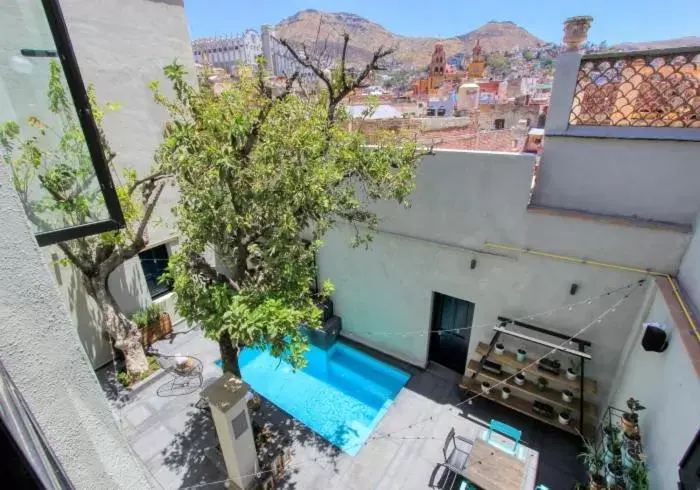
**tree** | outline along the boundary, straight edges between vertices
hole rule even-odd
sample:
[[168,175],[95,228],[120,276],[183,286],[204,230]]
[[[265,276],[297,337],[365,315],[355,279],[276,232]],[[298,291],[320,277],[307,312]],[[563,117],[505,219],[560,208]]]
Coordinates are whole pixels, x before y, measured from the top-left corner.
[[530,61],[534,59],[537,56],[531,51],[528,50],[523,53],[523,57],[526,61]]
[[164,71],[173,85],[175,98],[167,98],[154,83],[155,98],[171,116],[159,157],[165,168],[176,176],[181,195],[175,211],[182,240],[179,252],[170,259],[170,271],[177,296],[177,309],[188,321],[199,323],[207,336],[219,342],[224,370],[239,374],[238,353],[243,346],[270,347],[271,353],[297,367],[304,366],[307,343],[300,326],[319,327],[321,323],[317,302],[332,292],[332,285],[326,282],[315,295],[311,288],[315,277],[314,258],[325,234],[342,221],[355,225],[355,245],[368,242],[378,218],[367,207],[372,200],[390,198],[406,205],[421,154],[414,142],[387,135],[375,146],[367,148],[363,134],[345,129],[348,116],[340,102],[354,90],[363,87],[371,72],[382,69],[381,61],[393,51],[382,48],[373,53],[371,61],[353,76],[344,66],[349,36],[345,36],[341,57],[332,71],[319,66],[324,54],[314,55],[303,45],[301,55],[282,40],[298,63],[313,71],[324,90],[311,93],[295,88],[296,74],[277,90],[268,87],[262,59],[256,70],[245,73],[231,89],[216,96],[204,82],[198,90],[186,83],[184,68],[174,63]]
[[493,74],[499,76],[503,75],[507,75],[510,69],[510,62],[503,53],[498,52],[487,55],[485,61],[486,66],[490,69]]
[[[102,194],[96,184],[92,162],[79,121],[62,80],[61,69],[56,60],[49,64],[48,101],[49,114],[44,120],[31,116],[28,121],[29,127],[26,135],[16,121],[8,121],[0,125],[0,153],[6,163],[29,220],[42,230],[78,225],[97,220],[99,210],[104,208]],[[124,229],[81,238],[56,244],[63,253],[62,264],[71,265],[77,269],[87,294],[95,300],[101,314],[102,322],[116,348],[123,352],[127,371],[136,375],[146,371],[148,367],[139,329],[120,309],[108,287],[108,277],[123,262],[135,256],[147,243],[144,233],[163,189],[167,175],[161,171],[140,179],[132,168],[124,172],[124,183],[115,186],[127,223]],[[88,95],[108,164],[112,167],[116,154],[111,150],[101,126],[105,112],[117,109],[117,104],[107,104],[101,107],[97,104],[94,89],[90,85]]]

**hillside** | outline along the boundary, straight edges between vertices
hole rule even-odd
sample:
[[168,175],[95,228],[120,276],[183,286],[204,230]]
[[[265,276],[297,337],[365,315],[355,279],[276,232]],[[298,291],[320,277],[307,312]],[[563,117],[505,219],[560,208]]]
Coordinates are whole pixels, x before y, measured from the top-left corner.
[[688,36],[666,40],[635,42],[628,42],[616,44],[610,47],[611,50],[615,50],[630,51],[635,50],[658,49],[672,48],[694,46],[700,46],[700,37],[696,36]]
[[478,37],[485,52],[509,50],[517,47],[532,47],[543,42],[524,29],[511,22],[490,22],[473,31],[454,38],[442,39],[431,37],[411,37],[394,34],[378,24],[353,14],[345,13],[327,13],[314,10],[305,10],[283,20],[276,28],[277,37],[298,43],[305,42],[311,46],[317,38],[319,45],[325,46],[328,53],[336,57],[340,52],[343,32],[348,32],[351,36],[351,42],[348,52],[348,58],[351,64],[359,65],[364,63],[375,49],[380,46],[396,46],[398,50],[394,57],[398,63],[409,66],[423,67],[428,64],[436,42],[443,41],[448,57],[471,49]]

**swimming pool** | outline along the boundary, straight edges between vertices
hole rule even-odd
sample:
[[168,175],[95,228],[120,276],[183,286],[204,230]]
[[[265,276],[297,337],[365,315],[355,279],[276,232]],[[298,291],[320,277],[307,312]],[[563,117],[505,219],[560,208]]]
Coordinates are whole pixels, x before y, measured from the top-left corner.
[[341,342],[337,342],[328,352],[314,346],[305,354],[309,364],[303,369],[294,372],[289,365],[270,355],[267,351],[244,348],[239,357],[242,377],[253,389],[311,429],[350,455],[356,455],[384,415],[398,393],[408,380],[410,375]]

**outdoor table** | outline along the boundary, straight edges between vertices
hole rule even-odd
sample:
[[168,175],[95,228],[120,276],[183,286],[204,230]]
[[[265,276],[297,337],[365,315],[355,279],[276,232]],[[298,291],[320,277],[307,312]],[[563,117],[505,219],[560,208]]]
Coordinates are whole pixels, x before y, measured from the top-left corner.
[[462,474],[472,483],[485,490],[519,490],[523,488],[526,471],[526,464],[514,456],[478,438],[474,444]]

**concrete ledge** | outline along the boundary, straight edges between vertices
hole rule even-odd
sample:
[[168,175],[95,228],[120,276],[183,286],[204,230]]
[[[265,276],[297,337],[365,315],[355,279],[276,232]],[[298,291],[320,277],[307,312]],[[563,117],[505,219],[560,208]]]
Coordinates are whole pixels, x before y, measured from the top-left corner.
[[614,225],[648,229],[662,231],[668,231],[683,234],[692,234],[692,227],[689,225],[683,225],[672,223],[617,216],[598,214],[585,211],[530,204],[527,207],[527,213],[554,216],[594,221]]
[[134,395],[138,393],[158,380],[164,377],[167,372],[162,368],[157,371],[153,373],[146,378],[134,384],[127,388],[123,388],[128,392],[129,395]]
[[678,141],[700,142],[700,128],[679,128],[657,127],[636,127],[614,126],[594,126],[570,125],[564,130],[553,130],[545,131],[545,137],[572,137],[595,138],[620,139],[663,140]]

